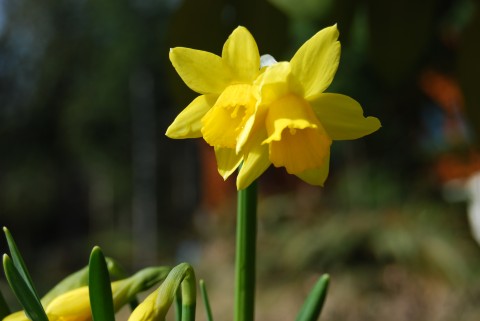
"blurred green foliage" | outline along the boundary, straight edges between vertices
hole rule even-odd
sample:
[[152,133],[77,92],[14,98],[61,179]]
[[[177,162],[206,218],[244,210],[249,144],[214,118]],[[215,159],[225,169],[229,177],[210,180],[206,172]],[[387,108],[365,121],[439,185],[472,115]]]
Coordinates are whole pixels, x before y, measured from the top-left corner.
[[[279,278],[289,278],[289,273],[302,271],[338,273],[361,271],[380,272],[389,266],[400,266],[420,275],[438,278],[452,284],[465,284],[476,278],[476,272],[480,263],[480,250],[469,234],[469,228],[462,213],[463,207],[429,199],[418,195],[410,195],[404,202],[397,202],[385,193],[367,201],[357,202],[355,190],[348,185],[357,183],[362,185],[364,191],[372,191],[378,188],[377,183],[366,180],[359,175],[337,185],[322,197],[317,205],[303,206],[297,204],[315,203],[316,195],[305,192],[302,200],[294,193],[287,193],[266,197],[260,205],[261,221],[260,253],[262,263],[259,268],[264,279]],[[385,177],[382,186],[396,185]],[[328,207],[320,204],[326,199],[330,200]]]

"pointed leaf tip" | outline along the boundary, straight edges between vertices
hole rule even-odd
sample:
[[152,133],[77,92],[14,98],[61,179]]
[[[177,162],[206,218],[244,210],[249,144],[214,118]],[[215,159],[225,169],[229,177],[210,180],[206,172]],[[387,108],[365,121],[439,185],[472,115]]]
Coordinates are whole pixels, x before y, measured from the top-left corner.
[[94,246],[91,253],[89,263],[89,289],[90,303],[93,321],[115,321],[115,313],[112,295],[111,283],[107,265],[105,258],[99,246]]
[[9,256],[5,253],[4,253],[2,257],[2,261],[5,266],[5,262],[8,260],[10,260]]
[[329,282],[330,278],[328,274],[323,274],[317,281],[310,292],[301,309],[295,321],[316,321],[320,315],[326,298]]
[[199,284],[202,300],[203,301],[205,308],[207,321],[213,321],[213,317],[207,291],[205,283],[203,279],[201,279],[199,280]]

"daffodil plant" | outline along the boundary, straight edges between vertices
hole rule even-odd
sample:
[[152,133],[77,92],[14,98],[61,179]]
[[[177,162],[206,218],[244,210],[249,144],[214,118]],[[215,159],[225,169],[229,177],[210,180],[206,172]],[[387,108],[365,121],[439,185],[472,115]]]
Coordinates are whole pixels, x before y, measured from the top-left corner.
[[[24,310],[12,313],[0,292],[0,320],[8,321],[114,321],[116,312],[126,304],[130,304],[132,311],[129,321],[142,321],[165,320],[166,315],[174,301],[178,309],[176,314],[178,321],[191,321],[195,319],[196,286],[195,275],[191,266],[186,263],[182,263],[172,268],[164,266],[144,268],[131,276],[127,277],[125,273],[114,260],[104,257],[100,248],[96,247],[92,250],[88,266],[67,277],[40,299],[38,295],[26,266],[10,232],[5,227],[4,229],[11,255],[4,254],[3,259],[4,270],[9,284]],[[149,290],[159,284],[144,301],[138,304],[136,297],[138,293]],[[112,282],[110,278],[119,278]]]
[[[235,296],[235,321],[254,321],[256,225],[256,179],[272,164],[276,167],[284,167],[289,174],[293,174],[309,184],[323,186],[329,171],[330,147],[333,140],[343,140],[356,139],[372,133],[380,128],[380,121],[374,117],[364,117],[360,104],[349,96],[325,92],[330,85],[338,68],[340,53],[339,33],[335,24],[318,32],[297,51],[290,61],[277,62],[271,55],[260,56],[256,42],[247,29],[243,27],[236,28],[224,44],[221,56],[203,51],[180,47],[170,49],[170,60],[185,84],[200,95],[189,104],[176,118],[167,130],[166,135],[171,138],[203,138],[215,151],[219,175],[226,179],[238,169],[236,183],[238,194]],[[301,313],[298,318],[317,318],[310,309],[305,315]],[[318,295],[312,302],[324,302]]]
[[[333,140],[357,139],[378,130],[381,124],[376,117],[364,117],[360,104],[348,96],[326,92],[334,77],[339,63],[340,51],[337,26],[333,25],[318,32],[297,51],[290,61],[277,62],[271,55],[260,56],[255,40],[245,27],[237,27],[224,44],[221,56],[189,48],[177,47],[170,50],[170,61],[187,86],[199,94],[176,118],[167,130],[166,135],[172,138],[203,138],[214,150],[220,175],[226,179],[238,170],[236,181],[238,191],[234,321],[253,321],[255,314],[255,285],[257,206],[257,190],[256,181],[269,166],[284,167],[289,174],[293,174],[309,184],[323,186],[329,172],[330,147]],[[0,292],[0,319],[7,321],[115,321],[115,312],[128,303],[133,310],[128,321],[164,321],[172,304],[176,307],[176,321],[191,321],[195,320],[196,290],[195,273],[189,264],[183,263],[173,267],[148,267],[128,277],[112,259],[106,259],[98,246],[93,249],[88,266],[63,280],[42,298],[38,296],[24,262],[8,230],[4,228],[11,255],[4,255],[3,264],[8,283],[25,310],[11,313]],[[316,283],[297,316],[297,321],[313,321],[318,318],[325,299],[329,280],[328,275],[323,275]],[[200,291],[209,321],[213,321],[210,305],[204,282],[200,280]],[[137,293],[148,290],[152,291],[144,301],[137,304]],[[157,284],[157,290],[149,290]]]

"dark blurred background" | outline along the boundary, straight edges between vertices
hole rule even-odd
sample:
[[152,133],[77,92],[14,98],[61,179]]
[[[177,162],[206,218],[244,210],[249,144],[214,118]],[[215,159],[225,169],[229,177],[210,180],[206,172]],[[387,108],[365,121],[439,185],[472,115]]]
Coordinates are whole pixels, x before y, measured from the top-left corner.
[[[171,264],[184,260],[192,262],[206,279],[211,278],[214,313],[229,319],[232,279],[235,191],[233,178],[224,183],[217,174],[212,150],[200,140],[173,141],[164,136],[166,128],[195,95],[183,84],[168,60],[168,49],[179,45],[220,54],[223,43],[237,25],[246,26],[255,37],[261,54],[269,53],[279,60],[289,60],[299,46],[317,31],[336,22],[341,33],[342,55],[336,78],[328,91],[349,94],[361,103],[366,115],[377,116],[383,124],[379,131],[360,140],[333,143],[331,173],[324,188],[309,187],[278,169],[270,168],[260,181],[259,273],[259,319],[274,320],[292,319],[315,275],[326,272],[332,274],[332,290],[323,320],[478,320],[480,316],[480,251],[472,233],[471,205],[479,194],[472,193],[471,180],[480,169],[478,142],[480,135],[480,20],[479,1],[469,0],[382,1],[378,0],[156,0],[63,0],[59,1],[2,0],[0,6],[0,224],[10,228],[42,293],[64,276],[85,265],[92,245],[97,244],[131,270],[151,264]],[[10,302],[15,304],[2,277],[0,288]],[[7,244],[1,239],[0,248],[5,253]]]

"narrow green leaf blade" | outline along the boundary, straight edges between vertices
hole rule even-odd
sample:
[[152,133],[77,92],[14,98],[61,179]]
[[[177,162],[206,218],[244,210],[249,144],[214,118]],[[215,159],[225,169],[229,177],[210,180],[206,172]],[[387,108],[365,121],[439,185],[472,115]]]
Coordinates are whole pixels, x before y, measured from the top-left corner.
[[208,295],[205,283],[203,279],[202,278],[199,282],[200,289],[202,300],[204,304],[206,312],[207,321],[213,321],[213,318],[211,308],[209,301]]
[[93,321],[115,321],[115,314],[113,302],[111,284],[108,270],[104,255],[99,247],[94,247],[90,255],[89,268],[89,291],[92,316]]
[[295,321],[316,321],[320,315],[327,293],[329,282],[329,275],[325,274],[326,275],[321,276],[312,289],[302,307]]
[[24,308],[27,315],[32,321],[48,321],[48,318],[40,302],[31,290],[31,289],[12,261],[8,255],[4,254],[3,259],[3,265],[6,277],[9,284],[11,288],[20,302]]
[[5,227],[3,227],[3,231],[4,231],[11,256],[11,260],[25,282],[31,290],[32,294],[35,296],[38,301],[40,301],[37,291],[36,291],[29,273],[25,263],[23,259],[9,230]]
[[5,300],[1,291],[0,292],[0,320],[4,319],[3,318],[11,313],[11,311],[8,306]]

